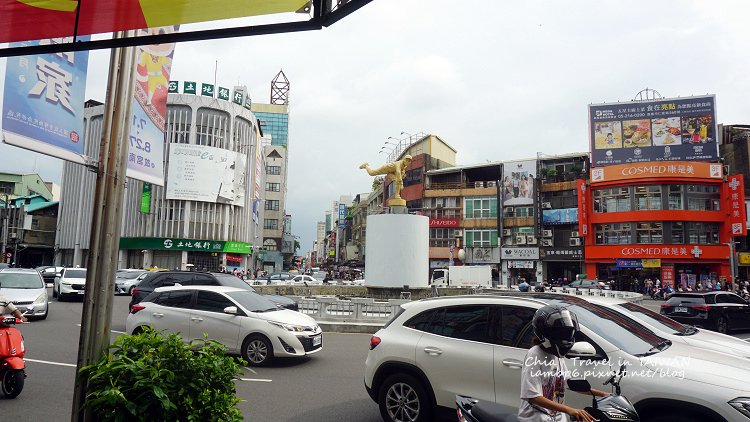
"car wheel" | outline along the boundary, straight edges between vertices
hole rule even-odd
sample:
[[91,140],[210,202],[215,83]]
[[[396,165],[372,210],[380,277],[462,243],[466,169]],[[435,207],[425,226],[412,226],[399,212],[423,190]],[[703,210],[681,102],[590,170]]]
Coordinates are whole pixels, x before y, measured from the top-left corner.
[[63,302],[67,300],[66,296],[61,293],[58,293],[57,298],[58,302]]
[[254,335],[256,336],[250,336],[243,341],[242,351],[241,349],[242,356],[251,366],[265,366],[273,359],[273,349],[269,340],[262,336]]
[[384,421],[395,422],[419,422],[431,420],[432,409],[428,395],[425,388],[419,380],[412,376],[407,374],[396,374],[387,378],[383,383],[380,389],[378,400],[380,412]]
[[132,332],[132,335],[137,335],[143,333],[145,330],[144,326],[138,326],[134,328]]
[[716,326],[716,330],[720,333],[725,334],[729,331],[728,322],[726,318],[725,317],[721,317],[717,320]]

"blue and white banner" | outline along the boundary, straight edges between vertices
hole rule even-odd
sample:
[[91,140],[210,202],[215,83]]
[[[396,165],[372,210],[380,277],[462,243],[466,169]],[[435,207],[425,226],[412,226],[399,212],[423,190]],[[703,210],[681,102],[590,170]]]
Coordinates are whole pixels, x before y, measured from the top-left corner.
[[[88,59],[88,51],[80,51],[28,56],[11,57],[7,59],[3,100],[2,121],[3,142],[66,160],[85,164],[84,150],[83,117]],[[72,37],[30,41],[10,44],[12,47],[57,44],[72,41]],[[88,41],[91,36],[79,37],[80,41]]]

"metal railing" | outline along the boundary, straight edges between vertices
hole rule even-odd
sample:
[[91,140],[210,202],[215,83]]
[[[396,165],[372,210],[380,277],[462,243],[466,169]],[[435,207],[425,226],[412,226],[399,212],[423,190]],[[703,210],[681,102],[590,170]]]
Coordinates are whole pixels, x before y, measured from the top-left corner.
[[483,181],[461,182],[430,182],[426,189],[430,190],[447,189],[462,189],[485,188],[496,188],[496,181],[489,180],[491,181]]
[[354,298],[350,300],[341,300],[335,297],[291,297],[298,302],[299,311],[311,316],[321,322],[367,323],[385,323],[393,314],[397,312],[400,305],[410,301],[405,299],[390,299],[387,301],[377,301],[371,298]]

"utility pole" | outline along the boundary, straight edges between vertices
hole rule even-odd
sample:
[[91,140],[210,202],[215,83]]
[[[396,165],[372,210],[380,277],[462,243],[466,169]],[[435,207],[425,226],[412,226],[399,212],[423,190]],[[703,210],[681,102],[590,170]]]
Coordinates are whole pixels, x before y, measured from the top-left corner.
[[[129,144],[126,140],[129,133],[134,85],[135,47],[113,49],[111,54],[107,94],[105,104],[104,123],[94,202],[87,270],[87,286],[84,300],[77,363],[77,374],[83,366],[92,364],[108,351],[110,344],[110,329],[114,287],[111,281],[117,268],[124,187],[126,180],[127,153]],[[90,411],[82,408],[88,391],[87,378],[76,377],[71,421],[95,421],[97,416]],[[114,38],[133,37],[134,31],[115,32]]]

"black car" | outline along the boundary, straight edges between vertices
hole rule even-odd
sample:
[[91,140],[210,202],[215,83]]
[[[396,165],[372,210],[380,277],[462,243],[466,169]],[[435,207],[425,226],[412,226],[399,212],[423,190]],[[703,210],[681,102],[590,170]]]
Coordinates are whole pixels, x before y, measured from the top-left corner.
[[683,293],[674,293],[661,307],[660,313],[681,323],[714,330],[724,334],[733,329],[750,329],[750,303],[734,293],[723,291],[707,291],[705,292]]
[[[244,281],[233,275],[222,273],[196,272],[187,271],[159,271],[148,275],[140,283],[137,287],[132,290],[131,301],[129,305],[129,310],[134,305],[140,302],[157,288],[178,285],[186,286],[195,285],[210,285],[234,287],[254,291],[254,289]],[[298,305],[293,299],[278,295],[262,295],[272,301],[279,306],[288,309],[298,311]]]
[[54,283],[55,277],[60,276],[60,273],[63,267],[47,266],[41,266],[36,268],[35,268],[41,275],[45,283],[49,284]]

